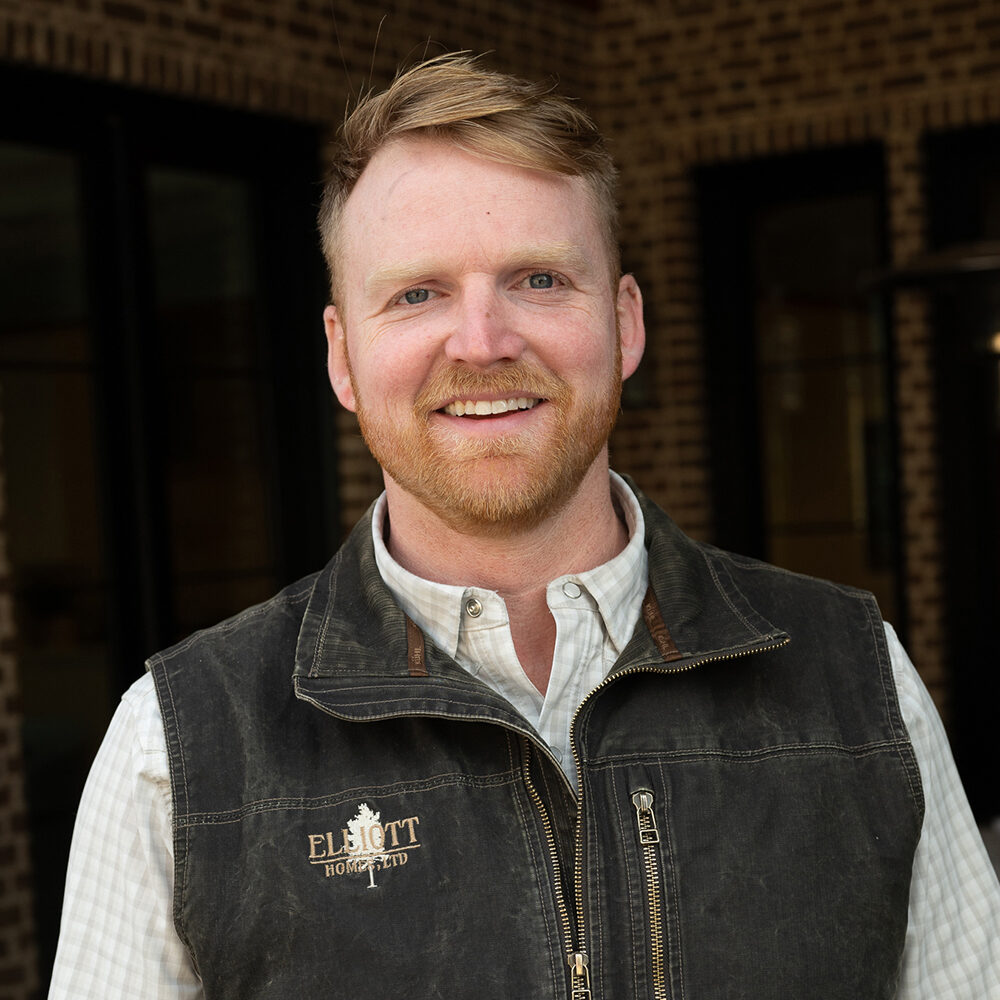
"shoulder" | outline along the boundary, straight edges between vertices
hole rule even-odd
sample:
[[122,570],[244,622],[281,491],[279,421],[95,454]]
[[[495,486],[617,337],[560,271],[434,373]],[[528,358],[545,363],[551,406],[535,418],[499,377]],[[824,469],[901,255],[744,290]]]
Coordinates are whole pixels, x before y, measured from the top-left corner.
[[132,684],[122,696],[118,714],[122,727],[127,729],[131,740],[147,764],[157,765],[162,755],[163,765],[156,769],[165,771],[166,748],[163,733],[162,720],[154,683],[151,674],[147,672]]
[[718,576],[726,574],[733,580],[755,589],[765,595],[770,594],[783,598],[792,595],[805,599],[812,598],[819,602],[831,601],[837,603],[844,601],[863,604],[875,604],[875,597],[868,590],[790,570],[761,560],[726,551],[705,543],[697,542],[706,562]]
[[151,657],[146,667],[155,674],[161,670],[175,670],[188,663],[207,664],[243,661],[248,657],[257,657],[271,651],[294,649],[304,615],[319,573],[296,581],[265,602],[255,605],[215,625],[197,632]]
[[660,569],[665,566],[690,578],[702,578],[716,588],[742,584],[747,588],[786,596],[790,594],[815,595],[817,599],[846,600],[869,603],[873,597],[868,591],[791,571],[761,560],[722,549],[708,542],[695,539],[686,534],[661,507],[651,501],[630,481],[626,480],[637,495],[644,517],[647,534],[646,541],[652,558]]

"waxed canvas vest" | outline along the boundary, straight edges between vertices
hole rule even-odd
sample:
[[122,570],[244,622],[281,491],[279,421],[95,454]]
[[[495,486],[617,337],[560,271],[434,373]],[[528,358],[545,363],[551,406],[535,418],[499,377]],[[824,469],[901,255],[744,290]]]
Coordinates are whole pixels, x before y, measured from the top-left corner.
[[870,595],[789,574],[694,543],[645,500],[651,590],[634,637],[607,680],[579,709],[572,728],[582,793],[578,802],[548,750],[511,706],[430,645],[403,616],[378,576],[365,520],[327,568],[258,607],[151,659],[170,755],[175,835],[175,922],[204,984],[206,998],[550,998],[728,1000],[890,1000],[895,992],[906,927],[911,865],[923,817],[918,769],[900,717],[882,625]]

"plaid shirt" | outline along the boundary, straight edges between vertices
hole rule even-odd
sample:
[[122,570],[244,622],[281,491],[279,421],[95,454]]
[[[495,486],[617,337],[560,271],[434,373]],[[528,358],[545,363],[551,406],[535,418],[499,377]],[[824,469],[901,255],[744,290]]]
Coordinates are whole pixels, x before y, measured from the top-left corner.
[[402,608],[433,643],[511,703],[532,724],[576,788],[576,769],[570,748],[570,725],[577,706],[604,678],[629,641],[640,615],[648,577],[644,519],[636,498],[621,478],[612,472],[612,491],[625,520],[630,539],[622,552],[604,564],[586,572],[558,577],[547,585],[546,599],[558,627],[551,674],[546,692],[543,696],[518,665],[504,599],[494,591],[433,583],[409,573],[391,557],[383,540],[386,498],[383,493],[374,512],[372,526],[377,566],[386,584]]

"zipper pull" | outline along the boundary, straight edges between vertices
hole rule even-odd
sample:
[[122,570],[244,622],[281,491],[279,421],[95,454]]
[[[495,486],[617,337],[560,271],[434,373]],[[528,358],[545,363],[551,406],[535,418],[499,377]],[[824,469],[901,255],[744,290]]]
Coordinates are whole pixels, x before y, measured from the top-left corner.
[[653,800],[652,791],[642,790],[633,793],[631,798],[636,810],[640,845],[659,843],[659,836],[655,816],[652,810]]
[[591,996],[589,974],[589,960],[587,954],[582,952],[576,952],[568,954],[568,963],[571,968],[571,1000],[584,1000]]

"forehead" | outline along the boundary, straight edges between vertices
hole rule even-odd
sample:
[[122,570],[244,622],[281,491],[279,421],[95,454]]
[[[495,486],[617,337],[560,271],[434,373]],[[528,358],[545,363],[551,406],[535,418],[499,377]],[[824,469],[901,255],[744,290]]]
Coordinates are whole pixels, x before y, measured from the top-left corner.
[[448,142],[423,138],[403,138],[388,144],[373,157],[347,199],[341,221],[341,263],[347,272],[364,269],[394,254],[449,250],[455,253],[499,254],[510,244],[529,246],[533,243],[577,245],[581,251],[604,256],[597,210],[589,186],[582,178],[500,163],[467,152]]

